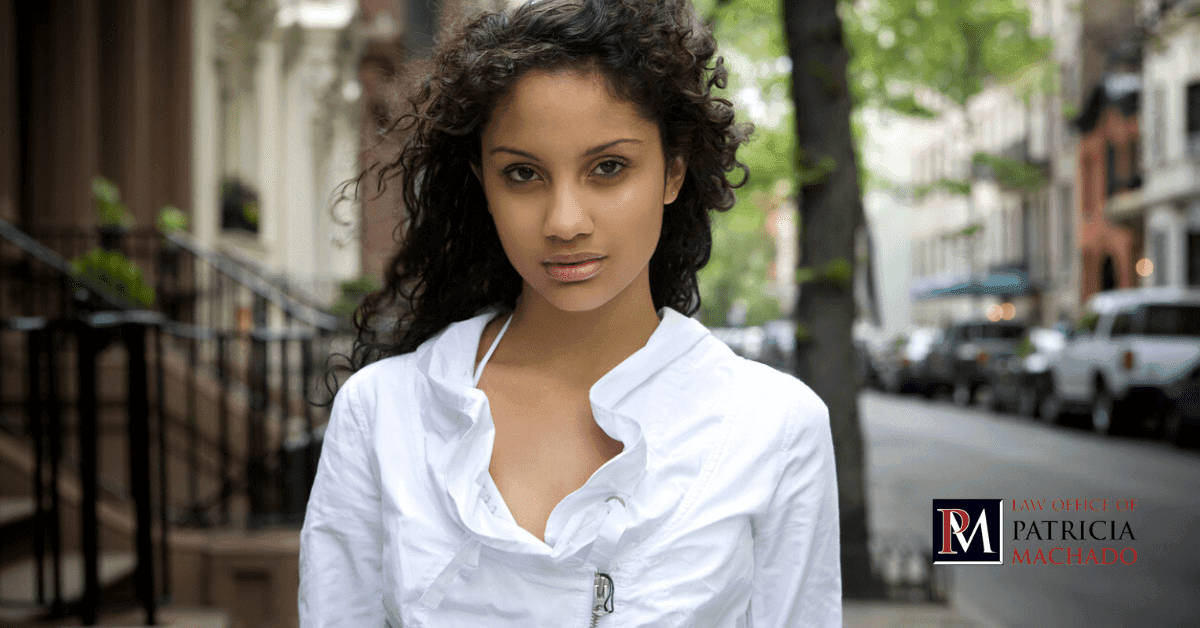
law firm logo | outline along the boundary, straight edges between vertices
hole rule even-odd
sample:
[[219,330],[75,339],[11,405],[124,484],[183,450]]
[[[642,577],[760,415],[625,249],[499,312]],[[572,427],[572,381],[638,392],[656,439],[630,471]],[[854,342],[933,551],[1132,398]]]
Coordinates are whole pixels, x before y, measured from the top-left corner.
[[1002,499],[932,499],[932,563],[937,564],[981,564],[998,565],[1003,563],[1002,512]]

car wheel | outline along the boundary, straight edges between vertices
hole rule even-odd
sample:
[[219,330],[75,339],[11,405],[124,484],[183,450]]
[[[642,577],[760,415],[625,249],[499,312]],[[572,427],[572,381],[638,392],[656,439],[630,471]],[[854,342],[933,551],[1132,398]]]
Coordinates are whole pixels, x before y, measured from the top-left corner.
[[1030,417],[1034,417],[1038,413],[1039,407],[1039,401],[1036,389],[1031,386],[1021,386],[1018,391],[1016,412],[1021,416]]
[[1099,387],[1095,393],[1091,413],[1092,427],[1095,432],[1102,434],[1110,435],[1114,433],[1114,416],[1115,404],[1110,394],[1103,387]]
[[1173,444],[1178,444],[1182,425],[1182,415],[1175,407],[1170,407],[1164,410],[1162,428],[1164,439]]
[[1054,391],[1048,391],[1038,405],[1038,418],[1042,421],[1051,424],[1056,424],[1060,422],[1062,413],[1062,402]]
[[974,395],[969,382],[963,381],[957,381],[953,386],[951,393],[952,400],[955,405],[963,407],[969,406]]
[[985,384],[981,386],[976,390],[974,395],[976,403],[982,407],[995,412],[1003,411],[1004,407],[1000,396],[992,385]]
[[1169,442],[1178,447],[1191,447],[1195,445],[1194,440],[1194,430],[1188,429],[1191,427],[1184,424],[1182,413],[1172,405],[1164,412],[1162,427],[1164,438]]

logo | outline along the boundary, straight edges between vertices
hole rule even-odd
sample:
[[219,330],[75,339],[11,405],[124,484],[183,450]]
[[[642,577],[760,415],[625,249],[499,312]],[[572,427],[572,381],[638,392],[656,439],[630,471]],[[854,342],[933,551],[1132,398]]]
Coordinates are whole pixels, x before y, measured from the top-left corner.
[[1002,512],[1002,499],[932,499],[932,564],[1003,564]]

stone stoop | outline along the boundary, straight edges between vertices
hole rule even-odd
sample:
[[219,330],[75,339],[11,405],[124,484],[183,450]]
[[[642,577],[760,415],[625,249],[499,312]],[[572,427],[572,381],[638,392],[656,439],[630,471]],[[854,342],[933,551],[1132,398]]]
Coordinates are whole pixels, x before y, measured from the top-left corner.
[[[218,610],[165,607],[159,611],[156,625],[171,628],[231,628],[230,619],[226,613]],[[139,610],[101,618],[96,625],[117,628],[145,628],[144,612]],[[77,623],[54,624],[53,628],[85,628]],[[51,624],[38,624],[35,628],[51,628]]]
[[[5,565],[0,572],[0,599],[4,600],[6,606],[0,609],[0,619],[8,621],[22,621],[37,617],[43,610],[37,604],[36,579],[36,560],[33,556]],[[127,552],[109,552],[99,555],[99,581],[103,587],[131,579],[137,562],[135,556]],[[84,560],[82,554],[71,552],[62,555],[61,571],[62,595],[69,603],[82,597],[84,588]],[[49,597],[53,591],[53,570],[48,559],[43,575],[43,587]]]
[[178,604],[224,610],[230,618],[229,628],[297,628],[299,624],[297,601],[299,582],[299,560],[300,532],[298,528],[254,531],[225,529],[174,532],[172,536],[171,576],[173,600]]
[[[159,625],[182,628],[297,628],[299,624],[297,604],[299,543],[299,529],[280,529],[257,531],[216,529],[203,531],[172,531],[170,563],[171,605],[165,607]],[[55,628],[78,625],[78,617],[52,621],[36,619],[41,610],[34,605],[34,567],[32,559],[6,564],[0,586],[0,596],[10,601],[29,600],[29,605],[0,609],[0,628]],[[130,579],[136,561],[132,554],[103,555],[101,562],[101,583]],[[82,590],[82,557],[72,554],[64,558],[64,597],[70,600],[78,597]],[[108,626],[142,625],[143,614],[140,610],[115,614],[102,612],[99,625]],[[173,609],[205,609],[183,611]]]

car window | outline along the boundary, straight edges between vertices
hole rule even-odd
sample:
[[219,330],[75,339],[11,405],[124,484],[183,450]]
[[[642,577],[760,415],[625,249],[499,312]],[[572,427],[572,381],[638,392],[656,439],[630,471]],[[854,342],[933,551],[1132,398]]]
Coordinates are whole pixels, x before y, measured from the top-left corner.
[[1116,337],[1130,334],[1132,329],[1132,315],[1127,312],[1122,312],[1116,316],[1113,322],[1110,336]]
[[1025,327],[1018,325],[991,325],[983,327],[983,338],[990,340],[1019,340],[1023,338],[1025,334]]
[[1150,305],[1145,308],[1144,333],[1148,335],[1173,335],[1200,336],[1200,306],[1162,305]]

